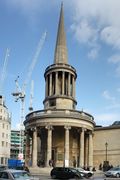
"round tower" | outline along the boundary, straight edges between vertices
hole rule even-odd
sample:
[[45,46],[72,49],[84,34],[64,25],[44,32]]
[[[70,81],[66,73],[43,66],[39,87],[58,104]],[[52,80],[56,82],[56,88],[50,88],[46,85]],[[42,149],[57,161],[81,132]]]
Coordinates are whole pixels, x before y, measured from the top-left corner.
[[61,8],[61,9],[59,22],[58,29],[56,45],[54,56],[54,64],[51,65],[46,68],[44,76],[45,78],[46,85],[45,89],[45,93],[44,108],[47,109],[75,109],[77,103],[75,99],[75,83],[77,75],[76,72],[75,68],[68,64],[67,48],[66,43],[66,39],[64,27],[64,21],[63,8],[63,4]]

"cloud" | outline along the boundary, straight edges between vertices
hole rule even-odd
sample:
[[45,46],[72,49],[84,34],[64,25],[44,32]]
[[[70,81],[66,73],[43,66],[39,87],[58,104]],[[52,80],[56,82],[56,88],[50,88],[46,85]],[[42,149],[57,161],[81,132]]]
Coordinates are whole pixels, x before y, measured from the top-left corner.
[[3,3],[7,3],[5,4],[10,8],[14,9],[15,10],[26,17],[26,18],[34,20],[38,18],[40,18],[40,13],[45,12],[47,8],[48,9],[52,9],[50,8],[55,4],[55,0],[52,1],[52,3],[50,3],[49,2],[49,6],[45,5],[48,4],[48,2],[47,0],[42,1],[44,0],[7,0]]
[[112,122],[119,121],[120,119],[120,114],[115,114],[117,113],[113,114],[115,113],[105,113],[103,114],[98,114],[94,115],[96,124],[99,125],[104,124],[104,126],[112,125],[114,123]]
[[109,26],[107,27],[105,27],[101,32],[101,39],[105,42],[107,43],[105,44],[111,45],[114,47],[112,48],[120,49],[120,34],[119,27]]
[[103,97],[107,100],[108,100],[108,105],[104,108],[107,110],[113,110],[114,109],[115,110],[119,108],[120,108],[120,103],[116,97],[110,95],[109,91],[107,90],[105,90],[102,94]]
[[88,58],[95,59],[98,57],[99,48],[96,47],[96,48],[91,49],[89,53],[88,51]]
[[109,92],[110,91],[106,90],[102,93],[102,96],[106,99],[111,101],[115,101],[115,97],[112,97]]
[[[89,24],[87,20],[81,20],[81,21],[71,25],[72,32],[73,30],[75,33],[75,38],[81,43],[87,43],[91,44],[95,41],[96,35],[95,37],[96,31],[90,24]],[[92,39],[92,43],[91,41]]]
[[20,130],[24,130],[25,129],[24,125],[20,125],[20,123],[16,123],[15,126],[12,127],[12,129]]
[[[120,5],[120,1],[118,0],[105,0],[107,1],[101,0],[100,1],[94,0],[71,0],[72,6],[71,4],[71,8],[73,13],[73,22],[71,28],[74,35],[74,36],[79,43],[83,43],[89,46],[92,46],[97,47],[95,46],[99,44],[99,46],[103,43],[112,47],[118,50],[120,49],[120,30],[119,32],[120,26],[120,21],[116,18],[120,16],[120,11],[119,9]],[[91,53],[88,54],[94,57],[92,58],[96,57],[93,54],[92,50]],[[100,51],[96,51],[97,53]],[[93,49],[93,47],[90,48]]]
[[97,56],[98,58],[99,49],[100,49],[97,43],[96,44],[97,40],[97,29],[95,29],[89,24],[88,23],[86,20],[82,20],[76,24],[72,24],[71,27],[71,29],[74,33],[75,31],[74,35],[75,39],[81,44],[84,43],[82,44],[86,44],[91,48],[89,52],[88,53],[88,57],[92,59],[96,59]]
[[31,11],[38,10],[40,6],[42,3],[42,1],[40,0],[9,0],[11,1],[8,0],[7,3],[8,5],[14,8],[20,9],[21,11],[25,13],[26,12],[27,13]]
[[119,78],[120,76],[120,54],[116,54],[108,58],[108,62],[113,64],[117,65],[116,70],[116,74]]
[[118,89],[117,87],[117,92],[120,92],[120,86]]
[[112,56],[108,59],[108,62],[116,64],[120,63],[120,54],[116,54]]
[[[72,16],[72,20],[71,29],[75,38],[78,42],[79,43],[83,43],[87,45],[91,48],[90,52],[88,53],[88,57],[95,59],[95,57],[97,57],[99,53],[98,44],[100,45],[101,41],[106,44],[111,46],[114,48],[120,49],[120,21],[116,18],[120,16],[119,6],[120,8],[120,1],[118,0],[105,0],[107,1],[102,0],[98,1],[99,0],[71,0],[71,3],[69,3],[69,0],[65,0],[64,3],[68,13],[71,11]],[[55,8],[59,2],[60,5],[60,1],[52,0],[53,1],[49,3],[49,5],[47,0],[8,0],[4,1],[7,3],[9,7],[12,7],[18,10],[23,14],[28,16],[32,18],[42,12],[47,8],[48,8],[50,11],[55,4]],[[48,5],[47,7],[46,5],[47,3]]]

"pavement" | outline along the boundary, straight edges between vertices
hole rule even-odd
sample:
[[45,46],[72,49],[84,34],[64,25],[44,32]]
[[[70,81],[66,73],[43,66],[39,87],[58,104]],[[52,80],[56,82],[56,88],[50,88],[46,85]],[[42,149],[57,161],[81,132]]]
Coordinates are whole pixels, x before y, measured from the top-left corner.
[[[52,167],[36,167],[32,168],[34,167],[29,167],[30,173],[33,175],[50,175],[50,173],[52,169]],[[102,177],[104,175],[103,171],[97,170],[95,172],[94,170],[94,175],[95,177],[98,176]]]
[[[42,179],[42,180],[46,179],[44,180],[51,179],[50,176],[50,172],[52,168],[51,167],[47,167],[39,168],[41,167],[38,167],[34,168],[30,168],[30,172],[33,176],[38,177],[39,177],[40,180]],[[95,170],[97,171],[94,171],[94,175],[92,177],[85,179],[88,180],[120,180],[120,178],[107,178],[104,176],[104,172],[99,170]]]
[[29,167],[30,173],[33,175],[50,175],[50,173],[52,169],[52,167],[36,167],[32,168],[34,167]]

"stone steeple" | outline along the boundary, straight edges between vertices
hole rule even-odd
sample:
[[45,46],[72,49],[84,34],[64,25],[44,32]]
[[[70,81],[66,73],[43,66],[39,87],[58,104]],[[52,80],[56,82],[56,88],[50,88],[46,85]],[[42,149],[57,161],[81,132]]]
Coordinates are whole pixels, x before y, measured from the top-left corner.
[[66,41],[64,26],[63,3],[61,6],[59,22],[58,29],[56,45],[54,59],[54,64],[51,65],[46,68],[44,76],[45,76],[45,98],[43,102],[45,110],[46,109],[75,109],[77,103],[75,99],[75,83],[77,76],[75,68],[68,64],[67,52]]
[[66,39],[66,37],[64,27],[64,19],[63,6],[63,2],[61,5],[61,9],[59,22],[58,29],[57,38],[55,51],[54,58],[54,62],[55,64],[60,63],[68,64],[67,63],[68,59],[67,54]]

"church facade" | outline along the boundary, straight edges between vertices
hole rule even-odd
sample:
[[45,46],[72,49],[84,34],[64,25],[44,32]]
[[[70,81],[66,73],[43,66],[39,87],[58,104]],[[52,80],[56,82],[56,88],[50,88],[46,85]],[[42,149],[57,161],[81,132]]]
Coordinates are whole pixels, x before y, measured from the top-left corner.
[[[75,166],[87,167],[91,168],[94,166],[98,166],[99,163],[101,163],[101,158],[98,158],[101,152],[98,152],[98,148],[102,149],[100,145],[96,146],[95,143],[100,137],[96,134],[100,132],[99,128],[95,130],[95,123],[94,118],[92,115],[85,112],[76,110],[77,100],[76,102],[75,93],[76,85],[75,85],[77,77],[76,69],[68,63],[66,39],[64,27],[64,23],[63,4],[61,8],[58,29],[55,52],[54,55],[54,63],[47,67],[44,74],[45,80],[45,98],[43,102],[44,106],[43,110],[34,111],[28,114],[24,122],[26,134],[26,148],[25,161],[28,166],[30,161],[32,162],[32,167],[40,166],[49,167],[51,160],[55,166]],[[105,150],[103,149],[102,161],[104,161],[105,155],[104,157]],[[104,139],[103,144],[105,140]]]

